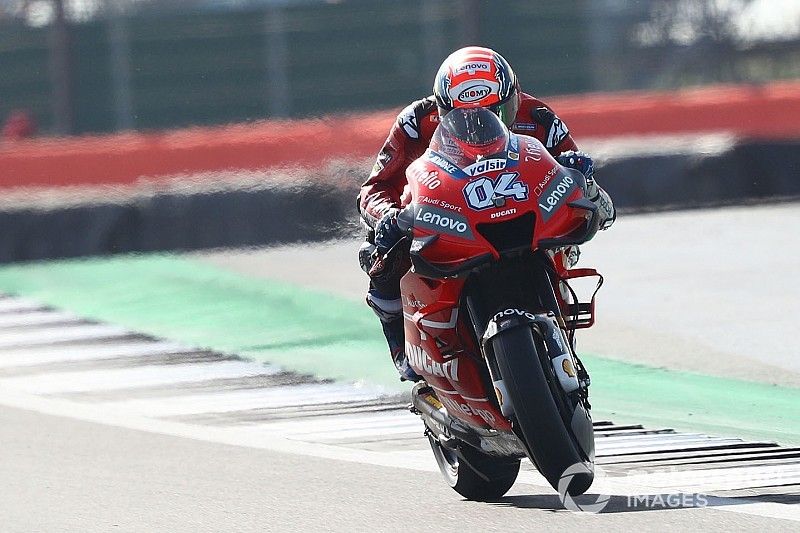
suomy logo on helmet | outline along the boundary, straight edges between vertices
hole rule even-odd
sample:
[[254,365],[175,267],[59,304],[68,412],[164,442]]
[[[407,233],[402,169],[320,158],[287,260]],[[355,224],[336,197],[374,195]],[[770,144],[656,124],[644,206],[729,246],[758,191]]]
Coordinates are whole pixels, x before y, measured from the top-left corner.
[[476,86],[469,87],[463,90],[457,97],[458,100],[465,103],[470,103],[478,101],[482,99],[491,93],[491,89],[485,85],[474,85]]
[[450,96],[455,100],[462,103],[474,103],[482,100],[492,93],[497,94],[500,85],[495,81],[491,80],[482,80],[470,80],[462,83],[450,89]]

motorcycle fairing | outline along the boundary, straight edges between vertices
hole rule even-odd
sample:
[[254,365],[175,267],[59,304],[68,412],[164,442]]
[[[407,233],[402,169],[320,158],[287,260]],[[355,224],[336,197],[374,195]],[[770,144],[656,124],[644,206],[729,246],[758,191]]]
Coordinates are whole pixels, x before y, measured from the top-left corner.
[[405,322],[406,350],[410,364],[435,390],[439,399],[450,414],[478,427],[487,427],[502,431],[511,431],[511,427],[500,411],[495,398],[486,389],[487,372],[478,347],[474,344],[468,330],[469,326],[460,312],[459,296],[464,284],[464,279],[431,280],[408,274],[401,280],[401,289]]

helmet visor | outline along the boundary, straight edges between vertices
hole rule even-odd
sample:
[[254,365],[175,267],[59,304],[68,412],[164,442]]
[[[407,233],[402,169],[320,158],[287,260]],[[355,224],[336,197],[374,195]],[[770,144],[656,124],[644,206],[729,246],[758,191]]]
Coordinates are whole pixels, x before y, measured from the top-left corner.
[[503,102],[490,106],[488,109],[498,116],[505,125],[510,128],[515,121],[519,106],[520,100],[518,92],[514,91],[512,95]]

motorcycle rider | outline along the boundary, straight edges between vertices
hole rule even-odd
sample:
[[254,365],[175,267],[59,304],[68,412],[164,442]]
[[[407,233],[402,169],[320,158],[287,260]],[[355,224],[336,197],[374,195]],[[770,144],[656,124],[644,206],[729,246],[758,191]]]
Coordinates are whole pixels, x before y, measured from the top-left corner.
[[[479,106],[488,108],[500,118],[512,132],[537,138],[561,165],[579,170],[587,179],[589,198],[598,206],[604,230],[614,222],[616,214],[609,195],[593,181],[593,159],[578,149],[566,125],[544,102],[520,90],[518,81],[508,62],[496,51],[481,47],[466,47],[453,52],[442,64],[435,77],[433,95],[410,104],[400,113],[379,153],[370,175],[360,188],[359,207],[362,221],[368,228],[367,240],[359,252],[360,265],[371,277],[366,301],[380,319],[393,361],[402,379],[415,381],[420,378],[409,365],[404,348],[404,329],[400,287],[400,279],[409,267],[408,263],[386,263],[380,259],[404,236],[397,223],[397,215],[402,205],[401,200],[407,181],[405,172],[408,165],[425,152],[441,117],[454,108]],[[563,268],[573,267],[579,254],[576,246],[560,251]]]

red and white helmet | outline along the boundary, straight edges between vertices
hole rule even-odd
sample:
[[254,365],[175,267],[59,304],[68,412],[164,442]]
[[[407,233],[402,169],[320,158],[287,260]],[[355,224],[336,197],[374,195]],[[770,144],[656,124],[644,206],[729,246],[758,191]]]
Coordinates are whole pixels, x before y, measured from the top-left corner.
[[433,89],[441,117],[454,108],[481,106],[491,109],[508,127],[514,122],[520,101],[518,81],[508,62],[498,53],[488,48],[480,47],[465,47],[454,52],[443,62],[436,75]]

